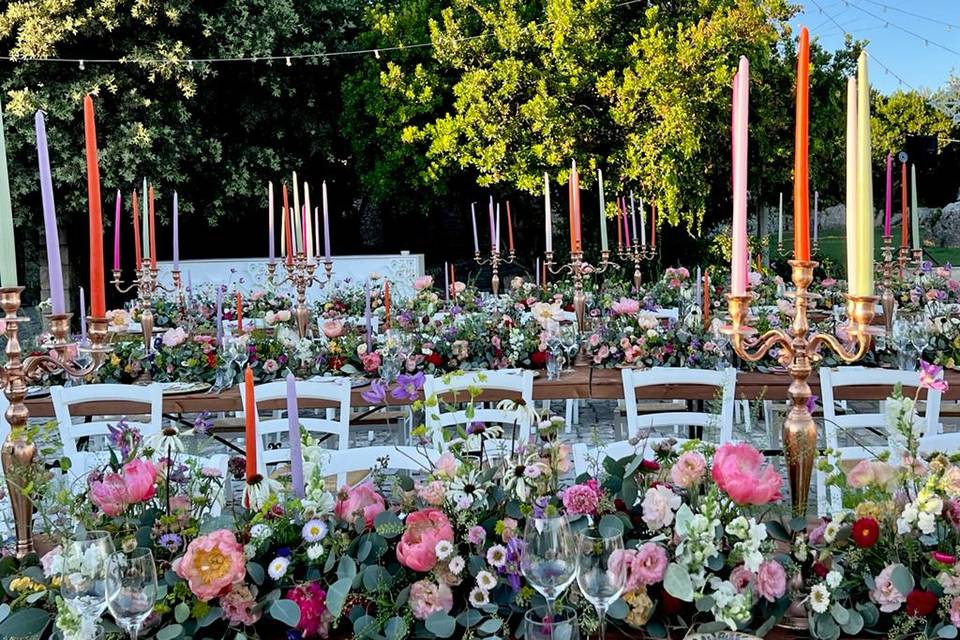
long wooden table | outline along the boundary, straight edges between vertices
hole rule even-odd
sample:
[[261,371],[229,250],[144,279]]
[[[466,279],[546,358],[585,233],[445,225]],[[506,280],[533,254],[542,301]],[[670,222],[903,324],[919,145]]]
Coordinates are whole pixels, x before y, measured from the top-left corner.
[[[564,399],[597,399],[610,400],[623,398],[620,370],[614,369],[600,369],[579,365],[564,373],[558,381],[546,380],[543,372],[534,382],[534,396],[535,400]],[[239,388],[235,387],[216,394],[198,393],[164,396],[163,412],[167,414],[196,413],[205,411],[213,413],[242,410]],[[740,372],[737,379],[737,397],[745,399],[786,400],[790,377],[785,373]],[[687,385],[659,385],[637,389],[637,397],[643,399],[670,399],[709,400],[715,397],[715,389],[709,386]],[[86,403],[76,408],[75,415],[118,415],[142,410],[142,406],[133,403],[117,402]],[[875,400],[884,398],[889,392],[888,388],[872,386],[838,388],[835,397],[839,400]],[[55,414],[49,396],[29,398],[26,402],[32,417],[51,417]],[[945,373],[950,389],[942,395],[944,400],[960,400],[960,372],[950,370]],[[360,395],[369,387],[353,389],[353,406],[370,406]],[[323,403],[301,400],[300,406],[305,408],[324,407]],[[815,395],[819,395],[818,376],[811,377],[811,387]],[[388,405],[403,405],[408,403],[390,398],[388,393]],[[274,408],[267,404],[262,404],[262,408]],[[282,407],[282,402],[277,402],[277,408]]]

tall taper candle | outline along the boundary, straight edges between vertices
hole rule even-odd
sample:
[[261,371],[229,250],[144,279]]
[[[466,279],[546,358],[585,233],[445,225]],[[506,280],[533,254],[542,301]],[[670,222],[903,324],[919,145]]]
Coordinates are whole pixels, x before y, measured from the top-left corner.
[[858,278],[858,272],[856,222],[858,213],[857,199],[858,195],[857,186],[857,155],[858,151],[857,134],[858,115],[857,110],[857,79],[850,76],[847,80],[846,128],[846,198],[845,202],[846,234],[846,255],[848,287],[853,287]]
[[891,236],[892,195],[892,156],[889,152],[886,157],[886,172],[885,195],[884,236]]
[[818,209],[819,192],[815,190],[814,195],[813,227],[813,239],[816,244],[819,240],[819,207]]
[[446,260],[444,263],[444,298],[446,303],[449,303],[449,293],[450,289],[449,272],[449,265]]
[[605,211],[604,188],[603,181],[602,170],[598,168],[597,171],[599,198],[600,220],[601,242],[601,251],[609,251],[608,243],[607,226],[607,221]]
[[778,245],[782,247],[783,241],[783,228],[784,224],[783,215],[783,193],[780,191],[779,198],[778,221]]
[[496,247],[496,234],[495,219],[493,199],[491,195],[489,199],[488,210],[490,228],[491,250],[492,252]]
[[[640,244],[643,249],[646,249],[647,244],[646,233],[646,216],[643,198],[641,196],[640,201],[640,229],[639,236]],[[637,235],[635,232],[634,242],[636,245],[637,239]]]
[[365,284],[365,313],[366,341],[367,353],[372,353],[373,328],[372,321],[371,296],[370,283],[368,278]]
[[[627,213],[626,202],[626,198],[625,196],[620,199],[622,204],[621,205],[622,211],[623,227],[625,238],[625,245],[628,251],[631,247],[631,238],[629,220]],[[635,249],[637,245],[637,239],[634,235],[632,244]]]
[[140,215],[137,195],[137,191],[134,189],[132,196],[133,223],[135,250],[135,262],[138,273],[142,266],[142,251],[140,225]]
[[911,163],[911,174],[910,178],[911,184],[911,215],[912,237],[912,249],[917,250],[921,249],[919,218],[919,213],[917,192],[916,165]]
[[305,249],[302,245],[301,217],[302,215],[300,203],[299,186],[296,172],[293,172],[293,229],[295,253],[300,253]]
[[737,74],[736,95],[734,164],[733,169],[733,213],[731,275],[731,287],[733,295],[746,295],[747,256],[747,205],[746,196],[747,186],[748,104],[749,64],[746,58],[741,55]]
[[236,310],[235,314],[237,325],[237,334],[238,336],[243,334],[243,300],[242,293],[238,291],[236,295]]
[[331,258],[331,244],[329,220],[328,198],[327,191],[326,182],[323,180],[322,187],[323,222],[324,230],[324,247],[325,259],[329,261]]
[[909,219],[907,199],[907,178],[906,163],[901,163],[901,197],[902,209],[901,232],[901,248],[907,248],[908,244],[908,229]]
[[545,222],[545,251],[551,254],[553,250],[552,241],[552,222],[550,196],[550,187],[548,173],[544,172],[544,200]]
[[121,194],[118,188],[116,195],[115,215],[114,226],[114,253],[113,270],[120,270],[120,244],[121,200]]
[[6,154],[2,102],[0,102],[0,287],[17,287],[16,256],[16,250]]
[[153,271],[157,270],[156,240],[155,227],[154,191],[151,184],[148,189],[148,204],[150,235],[150,252],[151,270]]
[[874,256],[873,199],[872,186],[870,116],[870,88],[868,80],[867,53],[862,51],[858,60],[857,105],[858,122],[857,133],[858,152],[857,157],[857,183],[858,189],[857,214],[857,256],[858,262],[856,288],[850,291],[856,295],[873,295]]
[[253,373],[249,365],[246,368],[244,378],[246,401],[245,408],[245,441],[246,475],[248,481],[258,474],[257,453],[256,414],[256,404]]
[[222,286],[218,284],[216,290],[216,342],[218,347],[222,345],[223,335],[223,290]]
[[102,206],[100,191],[99,164],[97,147],[94,110],[92,98],[89,94],[84,97],[84,127],[88,190],[90,263],[89,267],[91,298],[91,312],[94,317],[101,318],[105,316],[105,290]]
[[282,184],[282,204],[283,202],[282,225],[283,248],[287,266],[293,265],[295,250],[292,238],[293,238],[292,220],[289,215],[288,192],[286,184]]
[[510,204],[509,199],[506,203],[507,218],[508,228],[508,248],[510,252],[514,252],[514,244],[512,224],[512,218]]
[[794,192],[794,259],[802,261],[810,261],[809,232],[809,160],[808,155],[809,133],[809,32],[804,26],[801,30],[798,53],[797,82],[796,86]]
[[172,267],[173,271],[180,271],[179,232],[179,220],[178,197],[176,190],[174,190],[173,197],[173,263]]
[[87,343],[87,333],[86,310],[85,289],[81,286],[79,289],[79,306],[78,313],[80,321],[81,335],[80,341],[82,345]]
[[498,202],[496,206],[495,238],[495,242],[494,246],[495,250],[499,253],[501,248],[501,218],[500,205]]
[[477,228],[476,216],[475,209],[475,203],[471,203],[471,216],[473,236],[474,246],[475,253],[479,253],[478,233]]
[[[630,193],[631,224],[633,236],[636,243],[637,233],[637,218],[634,197],[634,193],[632,190]],[[641,217],[643,212],[641,208]]]
[[274,207],[273,186],[272,181],[268,181],[268,231],[269,239],[268,258],[271,265],[275,263],[275,236]]
[[305,230],[307,258],[311,260],[316,257],[316,252],[319,248],[314,246],[314,233],[312,217],[312,211],[310,200],[309,184],[305,181],[304,186],[304,201],[306,229]]
[[38,110],[35,115],[35,122],[42,202],[44,217],[45,237],[52,308],[53,314],[60,314],[65,313],[64,290],[59,240],[50,166],[44,116],[42,111]]
[[301,436],[299,420],[299,413],[296,384],[296,380],[293,373],[288,373],[286,378],[287,394],[287,404],[291,467],[291,480],[293,496],[303,498],[305,494],[303,467],[303,460]]
[[149,238],[150,234],[150,223],[148,215],[148,202],[147,198],[148,194],[147,181],[145,177],[143,180],[141,195],[142,199],[142,221],[141,225],[142,233],[142,254],[143,258],[149,260],[151,255],[150,250]]

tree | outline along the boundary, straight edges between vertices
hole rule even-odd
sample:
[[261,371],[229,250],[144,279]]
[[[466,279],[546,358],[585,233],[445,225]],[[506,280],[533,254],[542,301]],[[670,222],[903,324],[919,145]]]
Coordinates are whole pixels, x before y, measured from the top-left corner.
[[908,91],[897,91],[887,97],[875,92],[872,97],[871,114],[871,140],[875,166],[884,163],[887,153],[895,154],[903,149],[908,136],[917,135],[938,136],[942,138],[950,138],[954,127],[949,118],[934,107],[928,97],[914,90]]

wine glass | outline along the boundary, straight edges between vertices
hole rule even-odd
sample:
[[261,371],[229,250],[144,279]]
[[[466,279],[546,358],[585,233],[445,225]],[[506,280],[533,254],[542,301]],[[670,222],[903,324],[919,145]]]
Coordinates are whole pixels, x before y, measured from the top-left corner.
[[155,560],[151,551],[144,548],[137,548],[131,554],[115,553],[110,555],[107,561],[106,580],[107,592],[107,605],[117,624],[129,634],[132,640],[136,640],[141,626],[153,609],[158,590]]
[[528,583],[546,599],[547,614],[552,615],[554,602],[569,586],[577,576],[577,545],[565,516],[541,518],[528,518],[524,530],[524,545],[521,555],[520,568]]
[[66,604],[80,617],[89,620],[98,620],[106,609],[105,563],[109,555],[115,552],[110,533],[103,531],[89,531],[69,540],[64,545],[60,593]]
[[579,331],[576,324],[561,325],[559,338],[568,360],[571,363],[579,351]]
[[525,640],[579,640],[579,629],[576,611],[570,607],[563,606],[550,613],[547,607],[533,607],[525,613],[523,623]]
[[599,639],[605,640],[606,612],[609,606],[618,599],[625,589],[626,579],[626,567],[623,540],[619,532],[606,534],[596,529],[589,529],[580,534],[579,543],[580,554],[577,580],[581,593],[595,606],[599,620]]

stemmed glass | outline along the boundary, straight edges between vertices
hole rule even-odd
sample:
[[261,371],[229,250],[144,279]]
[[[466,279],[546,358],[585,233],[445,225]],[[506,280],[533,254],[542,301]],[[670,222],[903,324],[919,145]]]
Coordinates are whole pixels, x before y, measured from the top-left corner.
[[129,554],[117,553],[111,554],[107,560],[106,579],[107,605],[117,624],[129,634],[132,640],[136,640],[142,625],[153,609],[158,590],[156,568],[153,554],[149,549],[139,548]]
[[609,606],[618,599],[625,589],[626,581],[626,567],[623,540],[619,532],[607,535],[594,528],[581,533],[579,539],[580,563],[577,580],[581,593],[595,606],[599,620],[599,639],[604,640],[606,627],[606,613]]
[[61,596],[70,609],[83,619],[97,621],[107,608],[106,597],[105,568],[106,560],[115,551],[109,532],[101,531],[90,531],[79,535],[65,543],[60,589]]
[[562,606],[551,613],[547,607],[533,607],[525,613],[523,622],[524,634],[524,640],[579,640],[579,629],[576,611],[570,607]]
[[560,329],[559,336],[560,342],[564,350],[568,362],[573,362],[579,351],[579,331],[576,324],[570,324],[568,325],[562,325]]
[[528,518],[524,530],[524,546],[521,554],[520,565],[521,571],[529,584],[546,599],[547,616],[552,616],[556,599],[569,587],[576,577],[577,571],[577,545],[565,516],[541,518]]

